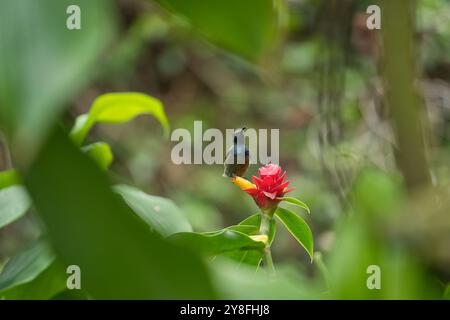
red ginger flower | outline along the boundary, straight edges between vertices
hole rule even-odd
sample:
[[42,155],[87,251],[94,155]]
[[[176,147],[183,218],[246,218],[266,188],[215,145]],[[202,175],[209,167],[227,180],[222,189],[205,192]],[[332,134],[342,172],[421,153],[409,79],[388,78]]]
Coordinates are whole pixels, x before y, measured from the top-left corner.
[[251,195],[258,206],[262,209],[268,209],[276,207],[286,193],[292,191],[292,189],[287,189],[290,181],[283,181],[286,177],[286,171],[282,172],[281,167],[275,164],[268,164],[258,170],[259,176],[260,177],[252,176],[253,184],[243,178],[235,177],[232,182],[239,186],[242,190]]

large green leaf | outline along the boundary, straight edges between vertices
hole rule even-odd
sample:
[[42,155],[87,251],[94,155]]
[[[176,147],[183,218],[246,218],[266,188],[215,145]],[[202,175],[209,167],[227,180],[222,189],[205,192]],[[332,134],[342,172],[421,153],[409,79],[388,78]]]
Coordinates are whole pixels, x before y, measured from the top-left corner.
[[27,212],[31,205],[31,203],[26,191],[22,186],[11,186],[11,187],[0,189],[0,228],[14,221],[22,216]]
[[97,142],[92,144],[85,146],[81,148],[83,152],[84,152],[89,156],[103,169],[108,169],[112,162],[114,158],[110,147],[107,143],[103,142]]
[[47,299],[51,298],[66,288],[66,283],[67,275],[64,267],[60,262],[56,260],[53,253],[47,243],[42,240],[38,240],[27,248],[9,260],[0,274],[0,298],[5,299]]
[[91,298],[86,292],[86,291],[82,289],[80,290],[74,290],[66,289],[51,297],[52,300],[90,300]]
[[53,297],[66,289],[66,281],[68,276],[65,271],[63,265],[59,262],[55,260],[44,270],[40,273],[31,281],[11,288],[4,291],[0,291],[0,297],[5,299],[12,300],[45,300]]
[[9,170],[1,172],[0,173],[0,189],[6,188],[10,186],[17,185],[21,183],[21,179],[17,171],[15,170]]
[[62,130],[55,130],[30,168],[24,180],[36,208],[47,228],[48,234],[56,254],[65,264],[74,264],[80,267],[82,276],[81,284],[91,297],[101,299],[134,298],[138,299],[173,298],[210,298],[214,297],[207,271],[202,259],[191,253],[165,241],[157,234],[150,231],[147,224],[137,217],[120,197],[112,191],[104,173],[66,137]]
[[270,45],[275,35],[277,26],[275,6],[272,0],[229,0],[225,1],[221,0],[194,0],[190,1],[182,0],[155,0],[175,14],[183,17],[190,22],[193,27],[213,43],[230,50],[250,60],[257,60],[265,51]]
[[216,255],[238,250],[244,250],[253,249],[262,250],[265,245],[261,242],[252,240],[249,236],[237,231],[224,229],[224,230],[212,234],[208,233],[203,234],[201,233],[187,232],[177,233],[170,236],[169,240],[192,249],[206,255]]
[[[30,155],[35,151],[58,115],[77,92],[92,79],[99,56],[112,38],[115,28],[113,4],[110,0],[57,0],[22,0],[20,1],[2,1],[0,16],[0,115],[1,125],[9,135],[13,151],[17,161],[24,162],[31,159]],[[69,16],[66,12],[69,5],[75,5],[81,7],[81,30],[67,30],[66,21]]]
[[37,241],[29,247],[9,260],[0,274],[0,298],[5,290],[30,282],[37,278],[45,269],[47,269],[54,260],[54,256],[49,246],[43,241]]
[[114,187],[114,190],[121,195],[134,212],[139,216],[154,230],[165,237],[178,232],[191,232],[192,228],[185,215],[181,211],[171,200],[164,198],[147,194],[138,189],[125,185],[119,185]]
[[218,257],[211,266],[214,281],[223,299],[242,300],[251,299],[249,300],[260,299],[317,299],[320,297],[318,291],[310,281],[295,270],[286,270],[281,267],[277,269],[277,276],[274,278],[268,278],[266,274],[261,272],[255,272],[254,268],[248,267],[242,264],[237,271],[236,264],[226,260],[222,260]]
[[97,123],[122,123],[127,122],[139,115],[144,114],[153,115],[162,125],[166,136],[168,136],[169,130],[169,125],[162,103],[156,98],[140,93],[109,93],[100,96],[95,100],[89,112],[78,117],[71,133],[72,137],[77,144],[81,145],[91,128]]
[[294,237],[305,249],[309,255],[312,261],[313,257],[313,237],[312,232],[307,223],[303,219],[293,212],[284,208],[278,207],[274,214],[279,218],[289,231]]

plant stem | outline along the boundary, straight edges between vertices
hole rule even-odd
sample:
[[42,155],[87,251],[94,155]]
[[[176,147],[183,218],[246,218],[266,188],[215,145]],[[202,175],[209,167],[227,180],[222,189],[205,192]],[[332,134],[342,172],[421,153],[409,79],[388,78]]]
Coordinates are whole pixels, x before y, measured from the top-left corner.
[[[263,210],[261,212],[261,217],[260,234],[263,235],[269,236],[270,224],[273,217],[274,210],[272,209],[267,211]],[[272,258],[270,246],[270,242],[268,241],[267,240],[263,253],[263,262],[270,276],[275,276],[275,269]]]
[[331,277],[329,272],[324,262],[323,261],[321,252],[315,252],[314,255],[314,261],[322,275],[325,281],[327,288],[328,291],[331,291]]

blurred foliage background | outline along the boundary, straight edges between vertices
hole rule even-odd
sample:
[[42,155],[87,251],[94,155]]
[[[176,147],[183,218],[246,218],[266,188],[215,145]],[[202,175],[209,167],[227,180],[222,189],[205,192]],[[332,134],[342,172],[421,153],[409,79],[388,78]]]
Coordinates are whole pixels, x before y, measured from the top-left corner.
[[[226,26],[217,24],[206,9],[186,1],[167,1],[177,10],[194,15],[194,23],[170,12],[163,1],[117,0],[108,2],[105,7],[94,8],[96,29],[91,29],[90,49],[83,51],[83,55],[65,55],[63,63],[37,64],[35,72],[40,81],[54,81],[56,91],[71,90],[70,99],[51,98],[61,105],[61,123],[69,129],[77,116],[88,111],[95,98],[103,93],[137,91],[156,97],[162,101],[172,129],[185,128],[193,132],[193,120],[202,120],[204,128],[280,128],[280,163],[295,189],[291,194],[310,205],[312,214],[308,218],[315,237],[315,250],[320,252],[334,280],[332,298],[439,298],[450,278],[450,16],[450,1],[444,0],[399,1],[397,7],[388,1],[316,0],[274,1],[266,13],[264,5],[254,16],[265,17],[264,23],[254,24],[253,18],[235,11]],[[163,137],[160,125],[150,117],[143,116],[121,125],[98,124],[90,133],[87,142],[104,141],[111,145],[115,157],[108,174],[114,182],[133,185],[150,194],[170,198],[181,208],[196,231],[211,231],[235,224],[257,211],[253,201],[222,177],[222,165],[174,165],[169,156],[174,143]],[[275,263],[289,274],[325,286],[319,269],[281,227],[272,250]],[[0,230],[0,266],[40,235],[40,223],[33,214],[28,214]],[[19,140],[6,144],[9,128],[4,127],[0,155],[0,169],[5,170],[16,167],[14,152]],[[384,291],[370,293],[366,287],[366,267],[373,264],[381,265]],[[382,5],[382,31],[368,30],[366,8],[375,2]],[[85,65],[75,79],[54,76],[81,65]],[[225,16],[235,1],[213,2]],[[414,22],[412,30],[402,27],[402,17],[411,15]],[[407,79],[395,79],[394,65]],[[400,47],[410,37],[413,48]],[[39,122],[31,112],[27,123]],[[83,21],[82,32],[88,32],[89,22]],[[251,166],[247,175],[255,174],[258,166]],[[81,5],[83,19],[91,14]],[[34,103],[32,93],[23,92],[19,91]],[[13,55],[18,53],[10,48],[1,48]],[[47,54],[50,47],[33,53]],[[238,40],[229,37],[243,32]],[[30,17],[32,25],[42,22]],[[20,160],[23,150],[18,150],[16,158]],[[401,69],[401,61],[407,61],[406,68]],[[21,70],[13,65],[12,73]],[[103,43],[95,48],[95,41]]]

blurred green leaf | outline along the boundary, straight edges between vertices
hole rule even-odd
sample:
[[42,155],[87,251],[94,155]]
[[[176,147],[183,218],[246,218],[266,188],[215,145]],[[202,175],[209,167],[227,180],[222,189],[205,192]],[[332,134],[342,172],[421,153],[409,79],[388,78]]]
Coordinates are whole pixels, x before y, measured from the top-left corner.
[[389,216],[390,214],[401,206],[405,199],[405,194],[400,181],[397,176],[391,176],[381,170],[372,168],[368,168],[362,171],[355,180],[353,188],[354,201],[353,205],[356,212],[362,213],[366,216],[370,217],[385,216]]
[[[0,13],[0,81],[0,122],[10,139],[14,152],[21,155],[16,160],[23,162],[31,160],[29,156],[38,149],[39,144],[58,115],[77,92],[92,79],[99,56],[111,39],[115,29],[113,3],[107,0],[63,0],[59,1],[47,0],[36,1],[32,0],[2,2]],[[66,21],[69,16],[66,11],[70,4],[75,4],[82,8],[81,13],[82,26],[80,30],[67,30]]]
[[176,205],[170,199],[149,195],[138,189],[125,185],[117,185],[113,189],[123,197],[125,201],[135,213],[147,223],[151,228],[153,230],[165,237],[178,232],[191,232],[192,228],[186,217]]
[[450,300],[450,284],[448,284],[445,289],[443,296],[443,299],[448,300]]
[[287,44],[283,53],[280,64],[283,70],[287,72],[296,73],[303,75],[303,76],[309,72],[313,71],[315,66],[317,62],[317,58],[320,53],[321,48],[317,40],[312,40],[310,41],[301,41],[300,43],[296,42]]
[[[384,171],[372,168],[364,168],[356,178],[352,187],[351,200],[351,214],[337,225],[335,241],[327,259],[327,263],[332,279],[332,298],[337,299],[435,299],[442,296],[442,290],[434,280],[434,276],[426,272],[428,266],[422,265],[417,247],[408,248],[403,241],[395,243],[393,236],[396,232],[395,227],[392,223],[405,208],[409,219],[411,211],[409,207],[401,207],[404,200],[404,191],[402,187],[402,181],[395,175],[391,175]],[[370,275],[368,271],[368,266],[378,266],[381,271],[381,290],[370,290],[366,284]],[[402,220],[403,225],[407,220]]]
[[298,206],[304,209],[309,213],[310,213],[310,210],[308,206],[303,202],[295,198],[291,197],[283,197],[281,201],[284,201]]
[[217,0],[198,0],[194,1],[176,0],[155,0],[159,3],[173,13],[187,19],[195,29],[205,36],[210,41],[224,48],[232,51],[242,56],[247,59],[256,60],[266,51],[274,38],[277,26],[275,7],[272,0],[229,0],[225,1]]
[[71,142],[61,130],[55,130],[49,138],[24,179],[30,195],[45,225],[56,254],[65,263],[78,265],[82,272],[83,287],[91,297],[99,299],[138,298],[142,299],[169,298],[211,298],[215,296],[212,290],[206,267],[200,258],[187,251],[166,242],[158,234],[151,232],[146,224],[136,216],[121,198],[110,189],[109,183],[99,168]]
[[40,240],[35,242],[30,246],[9,260],[0,274],[0,298],[4,291],[13,287],[30,282],[37,278],[45,269],[47,269],[54,260],[54,256],[50,248],[45,241]]
[[275,215],[279,218],[289,231],[294,237],[305,249],[309,255],[312,261],[313,257],[313,236],[311,230],[308,225],[303,219],[293,212],[284,208],[279,208],[275,211]]
[[319,295],[317,291],[307,279],[303,279],[295,270],[288,272],[279,267],[277,270],[277,276],[269,279],[265,273],[257,272],[253,268],[242,265],[236,271],[236,264],[223,259],[217,258],[214,264],[212,264],[213,280],[223,299],[248,299],[252,300],[259,299],[318,299]]
[[316,251],[315,253],[314,251],[314,262],[315,264],[318,268],[322,276],[326,286],[328,292],[329,291],[330,291],[332,287],[332,282],[330,273],[328,269],[323,260],[321,252]]
[[81,150],[87,154],[89,156],[103,169],[108,169],[112,162],[114,158],[110,147],[107,143],[103,142],[98,142],[82,147]]
[[74,290],[67,289],[62,291],[51,297],[52,300],[89,300],[92,298],[83,290],[78,290],[80,289]]
[[126,33],[122,35],[112,54],[106,62],[106,69],[109,71],[107,75],[109,79],[116,77],[122,80],[131,74],[135,72],[134,67],[138,61],[139,58],[148,45],[165,38],[169,27],[169,22],[160,15],[155,14],[151,9],[147,11],[144,11],[137,15],[130,26],[126,28]]
[[252,240],[249,236],[237,231],[224,229],[224,230],[212,234],[208,233],[203,233],[185,232],[173,234],[168,239],[178,244],[192,249],[206,255],[214,255],[223,254],[223,253],[237,250],[254,249],[258,249],[262,250],[265,245],[261,242]]
[[[392,239],[386,239],[375,234],[372,226],[362,222],[362,216],[358,213],[340,224],[337,232],[336,241],[331,252],[328,261],[329,270],[332,278],[332,289],[331,293],[333,299],[437,299],[442,297],[442,288],[439,288],[433,276],[427,273],[417,258],[417,252],[408,253],[405,247],[397,245],[392,246]],[[367,285],[371,273],[367,272],[369,266],[378,266],[381,271],[381,290],[370,290]]]
[[205,232],[211,230],[219,229],[223,225],[222,220],[222,216],[213,202],[206,201],[201,197],[203,193],[189,193],[184,189],[180,189],[181,192],[175,192],[171,197],[173,196],[177,204],[179,204],[181,209],[186,216],[192,226],[192,228],[198,232]]
[[44,240],[37,240],[26,249],[10,259],[0,274],[0,298],[11,300],[12,299],[49,299],[66,288],[66,283],[67,275],[62,264],[56,260],[52,251],[48,245]]
[[26,191],[22,186],[12,186],[0,190],[0,228],[16,220],[22,216],[27,212],[31,205],[31,203]]
[[40,273],[31,281],[11,288],[4,291],[0,292],[0,297],[10,300],[43,300],[52,298],[59,293],[64,291],[66,288],[66,282],[68,275],[66,274],[62,264],[55,260],[44,270]]
[[0,189],[1,189],[15,185],[21,184],[21,180],[20,176],[16,170],[8,170],[6,171],[0,172]]
[[169,125],[162,103],[156,98],[140,93],[108,93],[98,97],[94,102],[89,112],[78,117],[71,132],[71,136],[78,145],[82,144],[90,129],[97,123],[122,123],[127,122],[139,115],[144,114],[152,115],[160,122],[163,127],[165,135],[168,136],[169,132]]

